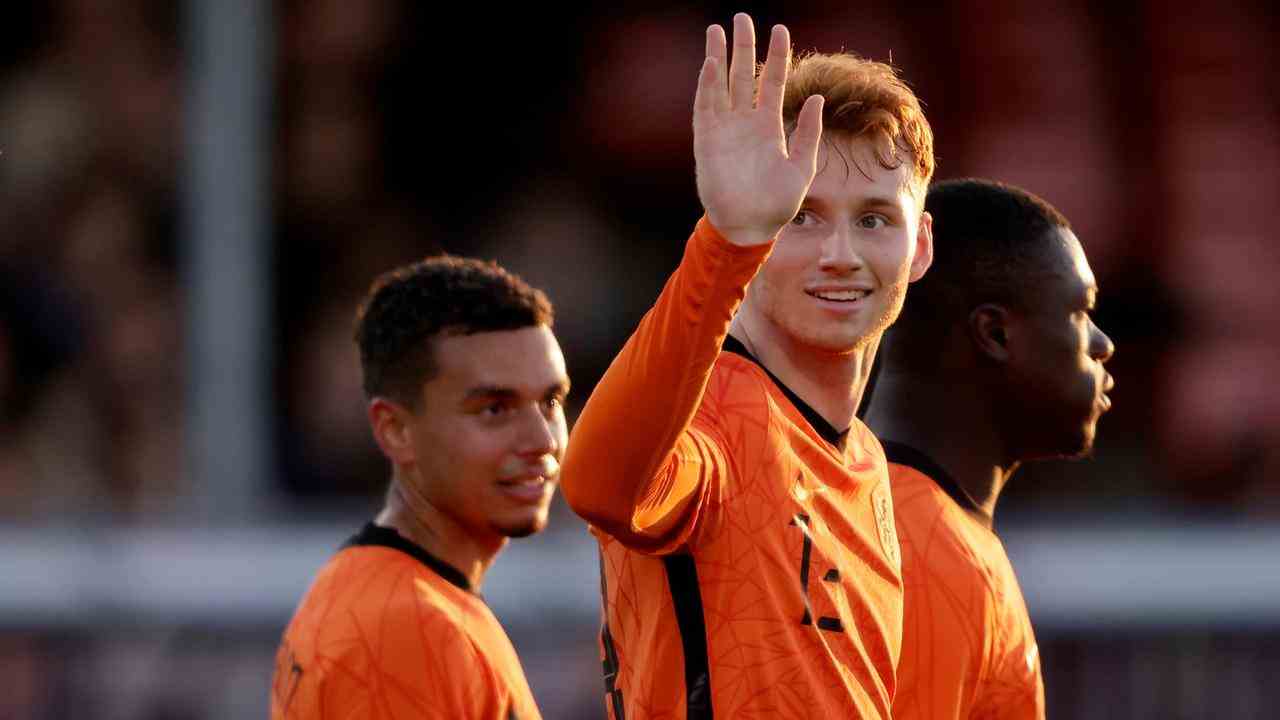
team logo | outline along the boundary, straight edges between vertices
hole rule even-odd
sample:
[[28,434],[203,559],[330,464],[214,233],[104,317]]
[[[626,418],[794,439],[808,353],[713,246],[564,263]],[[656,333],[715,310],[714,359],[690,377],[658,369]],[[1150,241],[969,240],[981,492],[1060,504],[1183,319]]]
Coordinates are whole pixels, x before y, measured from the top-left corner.
[[876,524],[884,552],[895,567],[901,569],[899,544],[893,514],[892,505],[887,482],[881,482],[876,487],[871,496]]

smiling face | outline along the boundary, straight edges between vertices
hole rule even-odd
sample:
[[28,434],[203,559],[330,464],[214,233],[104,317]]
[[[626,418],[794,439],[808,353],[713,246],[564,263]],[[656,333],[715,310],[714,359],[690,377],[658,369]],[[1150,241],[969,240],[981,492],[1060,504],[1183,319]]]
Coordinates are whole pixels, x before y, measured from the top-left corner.
[[544,529],[568,435],[562,405],[569,386],[563,356],[551,329],[541,325],[509,331],[481,332],[469,335],[441,335],[431,341],[437,371],[423,388],[423,400],[416,411],[403,410],[411,449],[402,479],[414,485],[409,491],[475,538],[523,537]]
[[921,202],[909,188],[910,163],[888,171],[877,162],[871,140],[827,134],[818,154],[818,171],[799,213],[779,234],[772,253],[750,286],[739,315],[759,340],[824,354],[848,354],[879,338],[900,312],[908,283],[921,277],[929,265],[932,250],[929,217],[921,214]]
[[1043,258],[1044,271],[1036,280],[1032,297],[1024,298],[1020,308],[1011,309],[1007,329],[1009,360],[1007,368],[1009,384],[1007,401],[1012,411],[1006,423],[1022,436],[1018,442],[1025,458],[1085,455],[1092,449],[1099,417],[1111,407],[1107,393],[1115,383],[1103,366],[1116,350],[1110,338],[1094,324],[1091,314],[1096,304],[1097,285],[1081,245],[1072,231],[1055,227],[1053,239]]

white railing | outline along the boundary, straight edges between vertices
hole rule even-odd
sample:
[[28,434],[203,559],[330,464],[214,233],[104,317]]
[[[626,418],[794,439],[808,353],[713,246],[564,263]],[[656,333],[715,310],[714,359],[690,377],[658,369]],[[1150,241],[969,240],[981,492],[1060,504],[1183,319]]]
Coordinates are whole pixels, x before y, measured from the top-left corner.
[[[0,624],[11,627],[73,627],[120,620],[145,623],[278,625],[285,622],[316,570],[358,523],[344,521],[327,525],[191,529],[167,528],[78,530],[0,528]],[[1114,522],[1106,525],[1014,527],[1001,530],[1038,628],[1152,627],[1161,625],[1280,626],[1280,525],[1242,527],[1219,525],[1132,525]],[[565,529],[512,543],[494,565],[483,591],[503,620],[513,624],[534,623],[552,613],[595,622],[598,612],[598,570],[595,545],[585,530]]]

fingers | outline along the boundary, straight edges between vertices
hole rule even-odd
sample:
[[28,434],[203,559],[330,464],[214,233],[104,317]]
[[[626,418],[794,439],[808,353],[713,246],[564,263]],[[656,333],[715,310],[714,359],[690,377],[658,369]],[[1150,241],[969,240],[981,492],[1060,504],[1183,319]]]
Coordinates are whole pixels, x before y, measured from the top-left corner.
[[[717,95],[724,95],[722,81],[718,80],[719,74],[716,60],[712,57],[706,57],[700,71],[694,101],[694,120],[695,126],[717,111]],[[727,96],[725,100],[727,104]]]
[[754,26],[751,19],[746,13],[738,13],[734,18],[733,43],[733,53],[729,73],[729,96],[732,109],[750,109],[753,101],[756,54]]
[[[707,109],[718,111],[727,111],[730,105],[725,69],[729,67],[726,36],[723,28],[718,25],[712,25],[707,29],[706,40],[706,56],[710,63],[704,61],[703,69],[699,81],[699,93],[705,97]],[[707,85],[703,87],[703,80],[707,80]]]
[[785,26],[775,25],[772,29],[766,63],[762,74],[758,108],[763,111],[780,114],[784,96],[790,50],[789,32]]
[[822,131],[822,113],[824,98],[818,94],[807,98],[798,116],[796,128],[791,135],[789,153],[790,161],[798,167],[806,169],[811,177],[816,171],[816,157]]

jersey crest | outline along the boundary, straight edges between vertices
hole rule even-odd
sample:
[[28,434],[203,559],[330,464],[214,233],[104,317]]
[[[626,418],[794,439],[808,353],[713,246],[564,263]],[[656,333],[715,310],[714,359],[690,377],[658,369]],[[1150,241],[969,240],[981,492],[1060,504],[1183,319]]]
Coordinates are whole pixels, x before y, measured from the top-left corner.
[[896,531],[891,498],[887,483],[882,482],[876,486],[871,496],[878,533],[885,553],[895,567],[900,570],[901,566],[899,543]]

